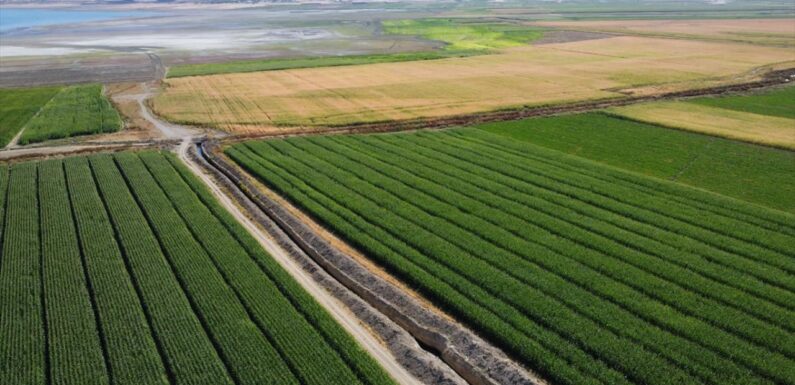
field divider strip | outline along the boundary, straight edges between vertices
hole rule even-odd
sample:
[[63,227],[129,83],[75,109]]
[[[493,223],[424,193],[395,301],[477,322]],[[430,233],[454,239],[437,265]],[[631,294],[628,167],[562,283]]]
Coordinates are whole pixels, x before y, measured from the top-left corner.
[[76,217],[75,208],[71,201],[72,192],[68,183],[66,183],[66,173],[65,164],[61,161],[61,169],[64,174],[64,183],[67,196],[67,201],[69,208],[70,218],[73,224],[75,231],[75,235],[78,240],[77,245],[80,255],[81,270],[83,274],[96,327],[98,335],[109,384],[115,384],[114,378],[113,367],[110,360],[108,351],[107,340],[99,311],[96,299],[95,289],[91,278],[88,271],[86,257],[84,248],[82,244],[79,240],[81,236],[79,226]]
[[44,363],[44,382],[48,385],[52,384],[52,372],[50,340],[51,334],[49,329],[48,316],[46,301],[44,264],[45,260],[43,250],[42,220],[41,197],[39,188],[40,184],[40,171],[37,163],[35,182],[36,190],[37,214],[39,223],[38,230],[39,254],[39,297],[44,343],[43,351]]

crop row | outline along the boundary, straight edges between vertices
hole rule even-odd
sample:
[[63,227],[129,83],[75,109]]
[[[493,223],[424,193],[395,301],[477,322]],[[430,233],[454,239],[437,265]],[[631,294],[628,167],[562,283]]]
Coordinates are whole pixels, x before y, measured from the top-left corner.
[[329,384],[379,384],[392,382],[384,372],[282,268],[267,255],[176,159],[157,153],[125,153],[17,164],[0,170],[3,188],[8,187],[8,201],[0,206],[7,212],[2,223],[11,225],[3,234],[1,315],[2,326],[0,382],[26,384]]
[[[692,217],[692,207],[678,201],[657,207],[662,198],[647,196],[628,184],[613,186],[603,180],[612,173],[598,174],[598,166],[586,164],[590,176],[564,162],[547,159],[525,146],[525,155],[456,132],[356,137],[307,138],[239,144],[226,152],[242,166],[334,228],[361,249],[455,315],[461,317],[525,363],[561,383],[792,383],[793,308],[786,247],[793,239],[762,226],[740,223],[740,236],[717,226],[738,220],[732,216]],[[772,275],[772,284],[742,270],[750,264],[758,275]],[[782,266],[773,266],[754,257],[760,252]]]
[[26,125],[19,141],[22,144],[34,143],[52,139],[64,138],[79,135],[102,133],[118,131],[122,127],[122,122],[118,113],[107,98],[102,93],[102,86],[98,84],[71,86],[63,89],[48,102],[41,109]]

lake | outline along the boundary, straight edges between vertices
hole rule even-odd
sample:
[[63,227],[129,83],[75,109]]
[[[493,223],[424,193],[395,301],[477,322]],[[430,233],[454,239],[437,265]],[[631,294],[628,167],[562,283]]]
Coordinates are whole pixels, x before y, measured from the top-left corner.
[[0,31],[6,31],[19,28],[25,28],[46,25],[75,23],[136,17],[149,16],[155,15],[155,13],[138,11],[86,11],[51,9],[12,9],[0,7]]

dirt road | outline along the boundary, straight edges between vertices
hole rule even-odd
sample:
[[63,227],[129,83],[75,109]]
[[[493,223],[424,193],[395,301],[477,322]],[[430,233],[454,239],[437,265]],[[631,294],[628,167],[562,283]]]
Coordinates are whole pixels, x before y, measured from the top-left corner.
[[384,345],[371,334],[347,308],[322,288],[278,245],[248,218],[232,201],[216,183],[187,153],[192,141],[188,138],[182,142],[177,151],[180,158],[197,177],[201,179],[217,199],[249,232],[271,256],[303,286],[334,318],[349,334],[353,336],[366,351],[371,354],[392,377],[400,384],[413,385],[420,385],[421,383],[405,370],[396,360]]
[[137,102],[140,110],[139,112],[141,117],[152,124],[160,133],[162,138],[177,139],[183,139],[200,135],[201,133],[199,130],[167,122],[160,119],[152,113],[146,104],[147,100],[155,95],[156,91],[151,83],[144,81],[141,85],[142,92],[134,94],[130,94],[116,97],[119,100],[133,100]]

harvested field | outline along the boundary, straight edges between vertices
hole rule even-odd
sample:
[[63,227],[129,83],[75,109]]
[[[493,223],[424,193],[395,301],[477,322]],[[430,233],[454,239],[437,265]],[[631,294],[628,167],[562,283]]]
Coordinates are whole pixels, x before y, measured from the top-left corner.
[[380,135],[309,137],[239,143],[225,150],[228,155],[252,174],[306,210],[360,250],[462,322],[556,384],[660,385],[665,384],[795,384],[795,291],[793,255],[795,248],[794,216],[672,183],[625,172],[474,129],[457,130]]
[[631,37],[614,38],[511,48],[492,55],[426,61],[205,76],[169,79],[165,91],[152,102],[156,112],[172,121],[213,127],[238,133],[278,132],[281,127],[307,127],[443,116],[531,105],[539,105],[624,96],[626,88],[639,95],[731,82],[758,67],[795,60],[795,52],[786,49],[745,45]]
[[718,19],[696,20],[615,20],[593,21],[549,21],[533,23],[531,25],[601,32],[643,35],[730,41],[769,45],[795,46],[795,19]]
[[302,288],[212,196],[204,184],[171,154],[152,152],[131,152],[2,165],[0,171],[0,210],[2,229],[2,256],[0,260],[0,379],[9,384],[147,385],[152,384],[372,384],[389,384],[393,381],[338,323]]
[[795,119],[758,114],[686,102],[671,101],[639,104],[610,109],[611,112],[631,119],[660,125],[664,126],[749,142],[785,148],[795,150]]

